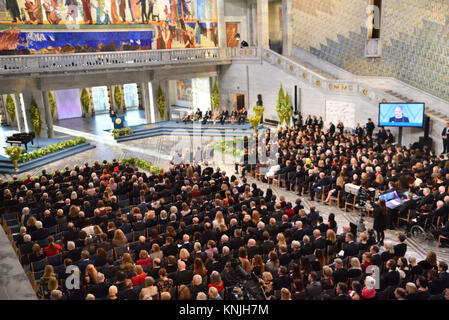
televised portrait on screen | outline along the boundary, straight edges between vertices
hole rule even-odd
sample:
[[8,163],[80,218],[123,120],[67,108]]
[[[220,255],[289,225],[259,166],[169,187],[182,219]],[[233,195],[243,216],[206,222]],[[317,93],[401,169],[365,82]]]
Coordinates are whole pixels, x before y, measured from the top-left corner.
[[379,107],[379,126],[385,126],[408,127],[423,127],[424,109],[424,103],[381,103]]

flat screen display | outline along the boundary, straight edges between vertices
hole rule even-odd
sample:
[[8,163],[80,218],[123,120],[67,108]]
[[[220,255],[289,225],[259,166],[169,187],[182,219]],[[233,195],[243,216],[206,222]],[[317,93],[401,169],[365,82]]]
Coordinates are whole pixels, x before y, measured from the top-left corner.
[[423,127],[425,103],[380,103],[379,108],[379,126],[396,127]]

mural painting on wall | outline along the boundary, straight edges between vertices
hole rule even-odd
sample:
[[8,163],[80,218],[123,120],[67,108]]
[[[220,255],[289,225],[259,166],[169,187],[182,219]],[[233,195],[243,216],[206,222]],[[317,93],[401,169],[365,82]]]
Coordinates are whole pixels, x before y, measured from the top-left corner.
[[216,0],[0,0],[0,54],[31,54],[54,53],[98,52],[105,51],[163,49],[206,47],[212,47],[218,45],[217,14]]
[[176,81],[177,99],[180,101],[193,102],[192,85],[192,79],[188,79],[184,80],[178,80]]

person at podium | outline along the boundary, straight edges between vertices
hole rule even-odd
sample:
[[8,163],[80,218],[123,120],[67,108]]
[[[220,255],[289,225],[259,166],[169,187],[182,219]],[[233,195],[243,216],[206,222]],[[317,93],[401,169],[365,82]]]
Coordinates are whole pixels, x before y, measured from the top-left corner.
[[112,121],[113,123],[114,121],[117,116],[117,115],[113,109],[111,109],[109,113]]

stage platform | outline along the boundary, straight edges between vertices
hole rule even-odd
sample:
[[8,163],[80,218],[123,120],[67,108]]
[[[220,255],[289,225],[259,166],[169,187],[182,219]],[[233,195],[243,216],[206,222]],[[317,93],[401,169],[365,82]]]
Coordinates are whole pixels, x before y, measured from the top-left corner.
[[[13,163],[5,153],[4,147],[2,148],[0,156],[0,173],[12,174],[16,174],[31,170],[45,165],[61,159],[81,153],[81,152],[95,148],[95,146],[86,142],[54,152],[53,152],[26,162],[18,163],[18,171],[15,171]],[[52,139],[48,138],[40,138],[34,140],[34,145],[28,144],[28,153],[42,149],[42,148],[72,139],[73,138],[56,138]],[[24,149],[23,144],[22,147]]]
[[[164,121],[152,124],[146,124],[134,126],[130,126],[132,134],[128,136],[120,137],[115,138],[117,142],[121,142],[165,135],[178,136],[188,136],[195,137],[193,136],[222,137],[237,137],[250,136],[254,134],[254,130],[250,123],[246,123],[241,125],[228,123],[222,125],[219,123],[215,124],[209,123],[204,125],[198,122],[185,124],[184,122],[170,121]],[[262,125],[259,127],[259,131],[264,131],[269,128]]]

